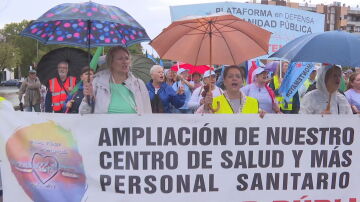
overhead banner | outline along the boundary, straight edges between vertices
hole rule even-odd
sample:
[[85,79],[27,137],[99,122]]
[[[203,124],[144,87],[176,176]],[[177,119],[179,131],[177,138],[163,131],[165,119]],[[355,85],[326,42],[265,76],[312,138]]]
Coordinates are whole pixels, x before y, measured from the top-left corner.
[[257,115],[118,115],[81,115],[15,112],[11,113],[0,112],[0,126],[3,189],[5,202],[22,201],[81,202],[115,201],[134,202],[185,202],[220,202],[360,202],[360,167],[359,116],[319,115],[267,115],[262,119]]
[[[305,34],[324,32],[324,15],[322,14],[302,10],[283,6],[233,2],[220,2],[218,3],[207,3],[186,5],[172,6],[170,8],[171,17],[172,21],[176,21],[188,16],[201,16],[219,13],[228,13],[236,16],[269,31],[273,33],[270,39],[269,50],[269,56],[280,48],[293,39]],[[267,56],[263,56],[263,58],[267,58]]]

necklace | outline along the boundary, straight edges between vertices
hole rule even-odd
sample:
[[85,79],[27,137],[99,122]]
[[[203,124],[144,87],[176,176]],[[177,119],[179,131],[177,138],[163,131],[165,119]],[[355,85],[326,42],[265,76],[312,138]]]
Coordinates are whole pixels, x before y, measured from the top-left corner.
[[[114,74],[111,74],[111,78],[113,83],[116,84],[118,84],[115,79],[113,75]],[[127,79],[125,78],[126,79],[119,84],[124,84],[124,81]]]
[[245,104],[245,98],[246,100],[245,95],[244,97],[240,91],[239,105],[238,110],[233,110],[237,107],[235,106],[236,104],[231,100],[238,100],[236,99],[230,99],[230,98],[227,92],[225,90],[224,95],[229,104],[232,109],[233,113],[241,113],[243,108],[244,102]]

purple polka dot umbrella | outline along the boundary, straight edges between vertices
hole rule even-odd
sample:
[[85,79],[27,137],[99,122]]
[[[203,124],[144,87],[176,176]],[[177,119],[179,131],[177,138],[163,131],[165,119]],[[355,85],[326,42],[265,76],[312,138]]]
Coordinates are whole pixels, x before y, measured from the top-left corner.
[[126,47],[138,43],[150,40],[144,28],[133,18],[127,13],[118,7],[98,4],[93,2],[87,2],[83,3],[69,3],[61,4],[52,8],[35,21],[28,25],[21,33],[21,35],[36,39],[45,44],[60,44],[69,45],[86,48],[91,48],[101,46],[118,46],[118,45]]

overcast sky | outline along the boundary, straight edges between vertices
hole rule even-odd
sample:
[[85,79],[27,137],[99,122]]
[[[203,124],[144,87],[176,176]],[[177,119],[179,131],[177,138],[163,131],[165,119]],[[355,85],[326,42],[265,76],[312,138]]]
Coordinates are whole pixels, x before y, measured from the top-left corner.
[[[169,7],[171,5],[177,5],[201,3],[214,2],[221,2],[221,0],[96,0],[93,2],[116,6],[126,11],[138,21],[145,29],[151,39],[155,38],[160,33],[162,29],[166,27],[171,23]],[[51,8],[62,3],[74,3],[83,2],[86,0],[0,0],[0,28],[2,28],[6,23],[19,22],[24,19],[29,20],[34,20]],[[333,2],[333,0],[292,0],[294,2],[299,2],[303,3],[306,1],[309,3],[314,4],[320,3],[329,4]],[[338,2],[344,3],[347,5],[355,6],[360,3],[360,0],[338,0]],[[245,2],[251,0],[232,0],[235,2]],[[145,46],[150,52],[154,50],[146,46]]]

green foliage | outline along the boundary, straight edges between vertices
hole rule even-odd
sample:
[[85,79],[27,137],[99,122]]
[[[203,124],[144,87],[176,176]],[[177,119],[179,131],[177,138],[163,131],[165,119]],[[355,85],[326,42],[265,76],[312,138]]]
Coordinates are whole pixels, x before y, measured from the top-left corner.
[[22,30],[26,27],[29,22],[25,20],[19,23],[13,23],[5,25],[4,29],[3,29],[1,34],[5,37],[6,42],[12,45],[18,49],[18,56],[20,59],[19,67],[28,67],[34,63],[36,58],[36,41],[29,38],[26,38],[19,35]]
[[4,42],[0,42],[0,71],[4,71],[5,68],[9,69],[7,70],[12,70],[18,66],[19,60],[20,59],[18,55],[19,55],[19,50],[9,43]]
[[135,44],[129,47],[128,48],[129,52],[132,54],[143,54],[142,50],[144,49],[142,48],[141,44]]

